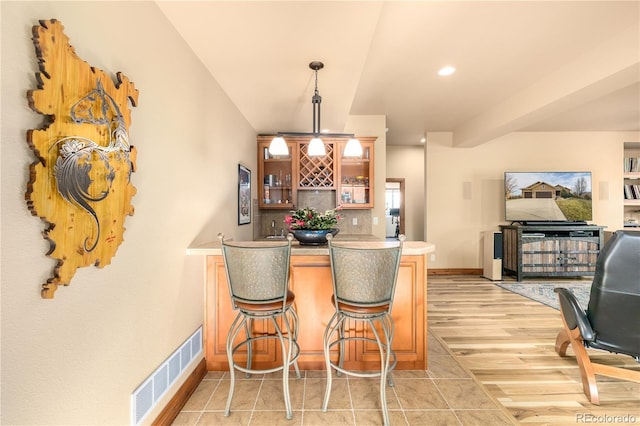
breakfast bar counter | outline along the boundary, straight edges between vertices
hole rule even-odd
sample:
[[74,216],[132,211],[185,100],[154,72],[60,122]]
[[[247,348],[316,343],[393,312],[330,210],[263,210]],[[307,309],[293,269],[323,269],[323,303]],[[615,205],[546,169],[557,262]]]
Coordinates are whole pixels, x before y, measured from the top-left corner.
[[[301,351],[298,361],[300,368],[307,370],[325,369],[322,341],[324,330],[334,311],[331,300],[332,294],[331,271],[327,246],[301,246],[295,240],[292,245],[290,268],[290,289],[296,294],[295,307],[300,319],[298,341]],[[417,241],[405,241],[403,248],[392,314],[395,324],[395,334],[392,346],[397,356],[397,370],[427,370],[427,255],[435,250],[434,244]],[[216,241],[188,248],[187,255],[204,255],[206,268],[204,327],[204,343],[206,364],[209,371],[228,370],[226,351],[226,341],[227,333],[236,314],[231,307],[220,243]],[[345,368],[356,370],[379,370],[379,351],[377,346],[356,341],[345,349]],[[280,362],[279,347],[267,339],[256,344],[253,362],[256,367],[265,368],[276,365]],[[335,241],[368,248],[393,245],[398,243],[381,240],[373,241],[345,236]],[[268,331],[269,324],[256,321],[255,333]],[[348,332],[365,333],[360,324],[352,324]],[[259,246],[270,243],[263,240],[241,243]]]

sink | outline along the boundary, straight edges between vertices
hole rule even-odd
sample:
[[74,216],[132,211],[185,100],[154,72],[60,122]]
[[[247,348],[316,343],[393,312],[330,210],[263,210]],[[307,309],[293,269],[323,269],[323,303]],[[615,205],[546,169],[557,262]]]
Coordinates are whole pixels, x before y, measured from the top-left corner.
[[266,239],[279,239],[284,240],[285,238],[285,236],[279,235],[270,235],[266,236]]

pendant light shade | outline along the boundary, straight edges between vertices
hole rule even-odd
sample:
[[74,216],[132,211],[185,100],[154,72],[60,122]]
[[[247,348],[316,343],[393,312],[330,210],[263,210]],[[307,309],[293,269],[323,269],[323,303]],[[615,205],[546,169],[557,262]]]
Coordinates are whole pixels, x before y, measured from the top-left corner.
[[273,138],[270,144],[269,149],[269,154],[275,156],[285,156],[289,155],[288,148],[286,142],[283,137],[279,136]]
[[315,137],[310,140],[309,146],[308,144],[307,155],[310,156],[325,156],[326,152],[324,144],[322,140],[323,139],[317,138],[319,137]]
[[359,140],[355,138],[350,138],[345,147],[343,155],[345,157],[361,157],[363,152],[362,146],[359,141]]

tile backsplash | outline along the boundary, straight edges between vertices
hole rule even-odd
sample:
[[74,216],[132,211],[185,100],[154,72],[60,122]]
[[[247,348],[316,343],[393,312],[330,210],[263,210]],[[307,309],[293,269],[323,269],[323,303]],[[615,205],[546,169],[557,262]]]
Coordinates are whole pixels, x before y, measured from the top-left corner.
[[[284,221],[285,216],[291,213],[287,210],[258,209],[258,202],[256,198],[253,203],[253,209],[254,239],[260,239],[270,235],[276,234],[279,235],[282,231],[286,236],[287,230]],[[372,214],[370,209],[355,209],[353,210],[340,210],[340,214],[341,218],[338,225],[342,234],[351,234],[368,235],[372,234]],[[312,207],[321,212],[326,210],[335,208],[335,191],[329,190],[300,190],[298,193],[298,207]],[[272,227],[272,223],[275,223],[275,227]]]

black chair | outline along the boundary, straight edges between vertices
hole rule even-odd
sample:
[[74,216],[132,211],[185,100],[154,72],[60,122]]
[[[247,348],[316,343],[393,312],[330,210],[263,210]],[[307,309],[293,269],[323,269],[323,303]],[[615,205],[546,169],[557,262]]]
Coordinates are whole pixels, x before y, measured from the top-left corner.
[[556,288],[559,299],[564,328],[556,337],[555,350],[561,356],[565,356],[570,343],[580,368],[584,392],[592,404],[600,404],[595,374],[640,382],[640,371],[627,368],[611,366],[592,362],[586,348],[592,348],[634,357],[640,363],[640,231],[616,231],[602,249],[597,259],[595,275],[586,312],[581,309],[573,293],[563,288]]
[[[332,244],[332,237],[329,233],[328,238],[333,288],[333,296],[332,301],[336,310],[326,327],[323,339],[325,361],[327,372],[327,382],[322,411],[327,412],[332,384],[332,370],[336,370],[338,376],[342,373],[358,377],[380,377],[380,396],[384,425],[389,425],[389,419],[386,400],[386,381],[392,386],[391,372],[396,364],[396,358],[392,348],[394,325],[391,314],[398,274],[404,235],[399,235],[399,243],[382,248],[366,248]],[[371,372],[353,371],[344,368],[345,343],[354,340],[375,343],[380,351],[380,370]],[[364,332],[346,331],[345,326],[346,321],[353,322],[363,322],[369,330],[370,334]],[[331,348],[339,344],[339,357],[336,363],[330,359]]]
[[[265,244],[253,243],[243,245],[225,242],[223,234],[219,234],[232,306],[238,313],[228,333],[226,347],[230,373],[230,387],[224,415],[229,416],[235,385],[235,370],[241,371],[248,375],[255,373],[267,373],[282,371],[283,393],[287,420],[293,417],[288,384],[290,365],[294,366],[297,377],[301,377],[297,361],[300,351],[297,341],[298,325],[298,317],[294,308],[295,295],[288,287],[291,244],[293,237],[290,233],[286,243]],[[252,368],[252,343],[263,339],[275,339],[281,348],[282,364],[271,369],[262,369]],[[267,334],[255,333],[253,325],[255,320],[268,320],[276,332]],[[246,348],[247,354],[246,366],[241,365],[233,359],[239,348]],[[239,342],[235,340],[243,329],[246,337]]]

